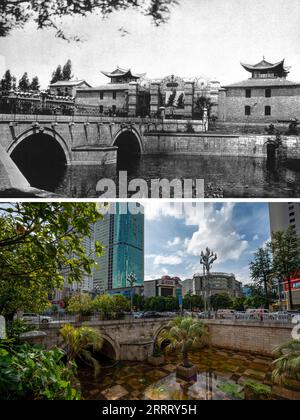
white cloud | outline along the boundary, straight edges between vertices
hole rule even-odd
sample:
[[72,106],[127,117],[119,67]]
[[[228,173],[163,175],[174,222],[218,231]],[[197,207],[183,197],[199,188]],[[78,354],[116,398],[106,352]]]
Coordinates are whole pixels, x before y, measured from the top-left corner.
[[168,256],[157,255],[154,260],[154,265],[178,265],[182,263],[182,258],[176,255],[172,255]]
[[254,241],[258,240],[259,238],[260,237],[256,234],[255,234],[252,239]]
[[[215,252],[217,253],[218,257],[217,263],[223,263],[229,260],[238,260],[248,247],[248,241],[244,239],[246,237],[237,233],[234,229],[234,224],[232,218],[233,211],[235,204],[233,203],[225,203],[220,209],[216,210],[212,204],[206,205],[205,208],[204,217],[198,218],[198,230],[193,234],[191,239],[185,241],[187,253],[193,255],[198,256],[207,246]],[[191,220],[188,214],[186,219],[188,224]]]
[[181,202],[166,202],[158,200],[149,200],[144,204],[145,210],[145,216],[146,220],[161,220],[162,217],[173,217],[177,219],[181,219],[184,218],[184,204]]
[[179,237],[175,237],[173,240],[169,240],[167,243],[168,246],[171,247],[179,245],[181,243],[181,239]]

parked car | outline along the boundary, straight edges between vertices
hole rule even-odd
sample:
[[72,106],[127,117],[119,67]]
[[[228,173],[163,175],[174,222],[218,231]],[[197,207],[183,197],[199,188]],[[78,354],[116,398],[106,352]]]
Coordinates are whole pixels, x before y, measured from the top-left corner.
[[24,314],[20,317],[17,318],[25,321],[30,324],[40,324],[38,323],[47,324],[51,322],[52,322],[52,318],[50,316],[37,314],[35,313],[22,313]]
[[143,317],[144,312],[140,311],[141,312],[134,312],[133,315],[134,319],[139,319]]
[[229,319],[234,318],[235,312],[234,310],[226,309],[221,309],[217,311],[217,318],[225,319]]
[[199,312],[197,315],[198,318],[201,319],[205,319],[209,318],[209,314],[208,311],[202,311],[204,312]]
[[155,311],[146,311],[146,313],[145,311],[141,317],[142,318],[157,318],[161,317],[160,313]]

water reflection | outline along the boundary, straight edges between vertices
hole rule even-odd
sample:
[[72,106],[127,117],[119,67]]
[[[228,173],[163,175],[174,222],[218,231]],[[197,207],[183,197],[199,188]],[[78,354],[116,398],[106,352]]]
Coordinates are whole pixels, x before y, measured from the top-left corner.
[[150,181],[154,179],[160,179],[164,178],[169,180],[178,179],[204,179],[206,196],[210,196],[215,190],[219,191],[224,198],[235,198],[250,197],[265,198],[300,197],[300,165],[297,161],[292,167],[268,165],[266,159],[243,157],[197,156],[156,156],[136,156],[121,162],[119,167],[111,165],[105,167],[97,166],[71,166],[62,168],[45,177],[38,176],[32,181],[32,185],[68,197],[97,197],[96,186],[97,182],[103,178],[113,179],[118,186],[117,174],[119,170],[128,170],[128,181],[138,178],[146,180],[150,190]]
[[[198,367],[198,375],[194,380],[188,381],[176,377],[175,369],[180,359],[177,355],[169,355],[165,358],[165,362],[162,366],[156,367],[152,366],[146,362],[110,362],[109,366],[101,364],[101,369],[99,377],[95,378],[92,369],[80,369],[79,374],[84,399],[129,400],[133,399],[146,400],[224,400],[244,398],[243,389],[244,382],[250,379],[271,387],[274,399],[287,398],[286,389],[279,387],[274,387],[271,379],[272,365],[272,359],[264,356],[260,356],[236,351],[229,351],[214,349],[203,349],[191,352],[190,361]],[[235,389],[234,394],[230,389]]]

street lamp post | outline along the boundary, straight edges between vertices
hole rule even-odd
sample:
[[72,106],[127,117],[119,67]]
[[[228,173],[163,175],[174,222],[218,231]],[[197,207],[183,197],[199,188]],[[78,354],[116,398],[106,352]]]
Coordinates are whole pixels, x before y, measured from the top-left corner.
[[209,280],[210,270],[214,261],[217,260],[217,254],[215,253],[207,247],[205,253],[201,250],[200,260],[200,264],[203,265],[203,273],[206,278],[205,293],[207,289],[207,293],[208,292],[206,295],[205,302],[208,295],[209,300],[208,305],[208,314],[210,319],[210,313],[211,309],[210,300],[211,289],[210,287]]
[[133,309],[133,286],[135,285],[136,281],[136,275],[132,272],[127,275],[127,282],[128,282],[130,286],[131,296],[131,313]]

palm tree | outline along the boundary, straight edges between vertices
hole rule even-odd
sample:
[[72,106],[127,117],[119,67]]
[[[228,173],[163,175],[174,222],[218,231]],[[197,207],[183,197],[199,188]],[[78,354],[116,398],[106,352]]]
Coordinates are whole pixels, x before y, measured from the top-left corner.
[[97,376],[99,372],[100,368],[99,362],[92,356],[92,352],[100,350],[102,346],[103,342],[100,331],[86,326],[82,326],[78,328],[74,328],[71,324],[65,324],[60,330],[60,334],[63,339],[64,343],[64,349],[66,353],[67,359],[67,363],[70,365],[74,364],[76,359],[83,360],[85,363],[94,368],[95,376]]
[[292,340],[288,342],[283,344],[275,349],[274,352],[278,357],[273,363],[275,367],[273,371],[272,376],[273,380],[278,383],[284,383],[287,378],[293,379],[300,380],[300,339]]
[[205,340],[208,337],[207,328],[201,321],[188,317],[187,318],[177,317],[169,322],[164,330],[160,334],[158,338],[158,342],[160,346],[166,340],[169,344],[165,347],[167,352],[176,351],[180,351],[182,358],[182,367],[188,368],[192,366],[189,360],[188,354],[190,350],[204,344]]

